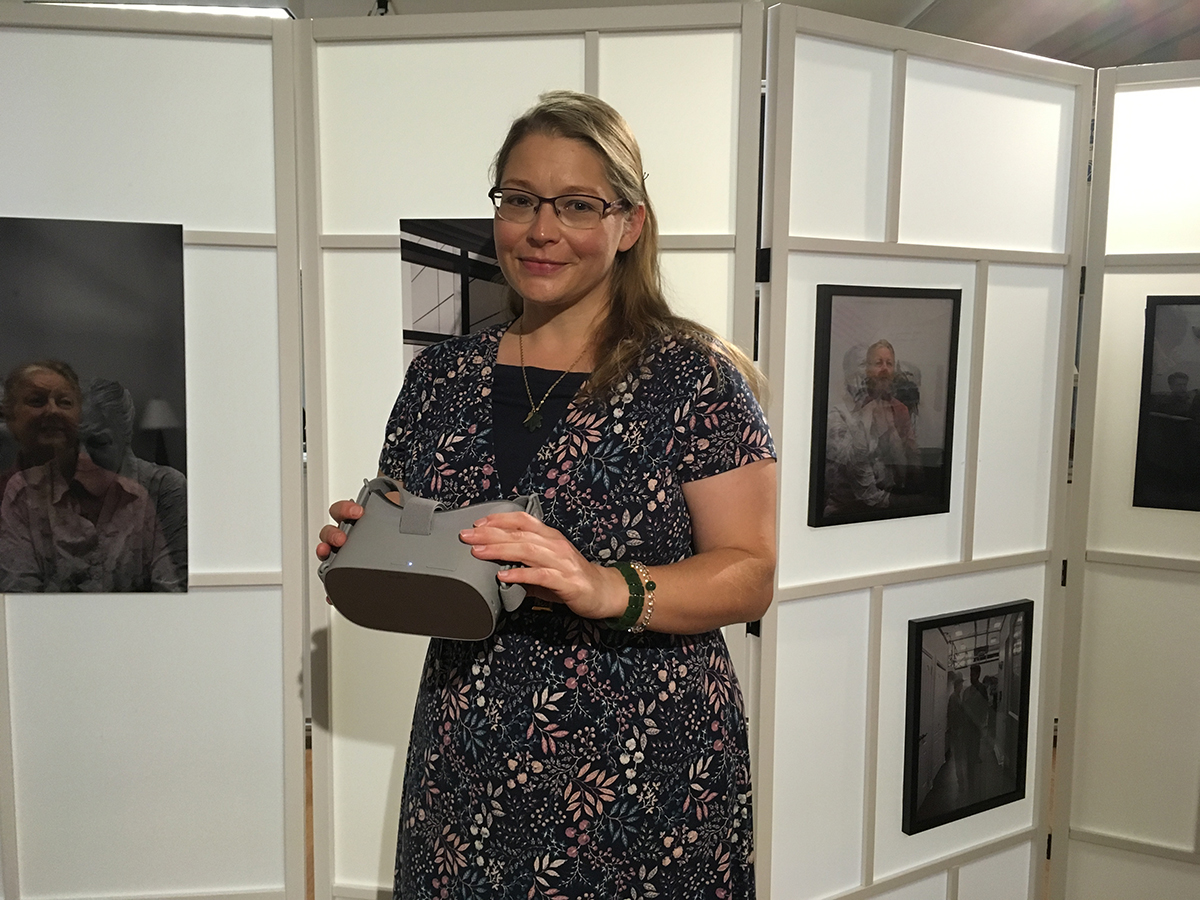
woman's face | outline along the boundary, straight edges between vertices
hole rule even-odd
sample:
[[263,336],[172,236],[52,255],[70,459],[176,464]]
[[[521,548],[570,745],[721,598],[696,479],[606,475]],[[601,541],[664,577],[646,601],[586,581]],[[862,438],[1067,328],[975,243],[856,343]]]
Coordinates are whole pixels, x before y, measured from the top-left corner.
[[37,456],[56,453],[72,447],[77,443],[81,409],[81,399],[68,380],[55,372],[44,369],[33,369],[27,373],[15,390],[7,422],[23,453]]
[[[531,224],[517,224],[495,217],[494,232],[499,264],[510,286],[528,303],[558,309],[580,304],[602,308],[609,303],[611,274],[616,253],[631,248],[640,235],[645,209],[611,211],[594,229],[569,228],[560,223],[552,204],[543,202]],[[618,199],[606,178],[601,157],[582,141],[556,136],[531,134],[514,146],[500,179],[500,186],[524,190],[544,198],[574,193],[585,194],[611,201]]]

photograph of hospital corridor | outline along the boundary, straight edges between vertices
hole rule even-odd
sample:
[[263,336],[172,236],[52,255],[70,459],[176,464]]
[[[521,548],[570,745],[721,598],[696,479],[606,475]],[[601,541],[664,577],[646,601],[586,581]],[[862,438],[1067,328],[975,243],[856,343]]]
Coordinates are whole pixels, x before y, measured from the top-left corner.
[[[1026,602],[976,612],[980,615],[962,621],[962,615],[910,623],[910,719],[906,763],[905,832],[911,834],[1024,797],[1028,702],[1028,655],[1025,649],[1033,603]],[[919,694],[912,696],[918,667]]]

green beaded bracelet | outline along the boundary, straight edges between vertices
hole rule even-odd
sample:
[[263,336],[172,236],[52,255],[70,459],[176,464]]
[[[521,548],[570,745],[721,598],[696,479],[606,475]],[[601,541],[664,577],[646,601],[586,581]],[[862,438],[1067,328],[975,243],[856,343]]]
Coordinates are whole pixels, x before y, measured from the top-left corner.
[[628,630],[638,622],[642,613],[645,596],[645,589],[641,578],[632,565],[627,562],[616,562],[611,565],[621,572],[626,581],[629,588],[629,600],[625,612],[619,617],[612,617],[602,620],[606,627],[615,630]]

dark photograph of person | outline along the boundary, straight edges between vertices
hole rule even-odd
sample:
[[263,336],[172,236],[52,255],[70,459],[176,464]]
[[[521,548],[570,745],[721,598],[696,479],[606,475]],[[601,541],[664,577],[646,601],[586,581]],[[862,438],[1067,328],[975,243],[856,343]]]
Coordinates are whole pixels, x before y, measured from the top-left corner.
[[809,525],[814,527],[945,512],[949,509],[949,470],[961,290],[819,285],[813,415],[813,446],[810,483]]
[[904,833],[912,834],[1024,798],[1028,720],[1032,600],[910,622],[904,796]]
[[1143,357],[1142,385],[1133,496],[1133,506],[1200,511],[1200,296],[1153,296],[1147,298],[1145,343]]
[[188,567],[183,312],[182,230],[179,226],[0,218],[0,298],[5,328],[0,335],[0,359],[6,363],[0,407],[0,593],[33,593],[186,591]]

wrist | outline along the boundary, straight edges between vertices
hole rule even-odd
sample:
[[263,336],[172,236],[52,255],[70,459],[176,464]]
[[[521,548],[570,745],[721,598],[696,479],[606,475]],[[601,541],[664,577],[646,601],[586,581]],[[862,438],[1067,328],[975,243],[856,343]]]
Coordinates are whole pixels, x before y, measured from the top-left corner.
[[610,564],[612,569],[619,573],[625,584],[625,602],[617,615],[605,618],[602,623],[612,630],[628,631],[638,622],[643,610],[645,596],[644,585],[639,574],[632,563],[625,561],[617,561]]
[[629,598],[629,588],[625,578],[618,569],[610,565],[601,565],[600,568],[604,576],[604,611],[597,616],[602,622],[618,619],[624,614],[628,606]]
[[619,614],[602,619],[605,626],[611,629],[627,631],[637,634],[644,632],[650,623],[654,609],[656,583],[645,563],[634,561],[618,561],[611,564],[611,568],[619,573],[625,585],[624,605]]
[[651,620],[654,611],[656,583],[647,567],[639,561],[635,561],[631,565],[641,580],[643,595],[642,609],[635,623],[630,628],[631,632],[640,634],[645,631]]

